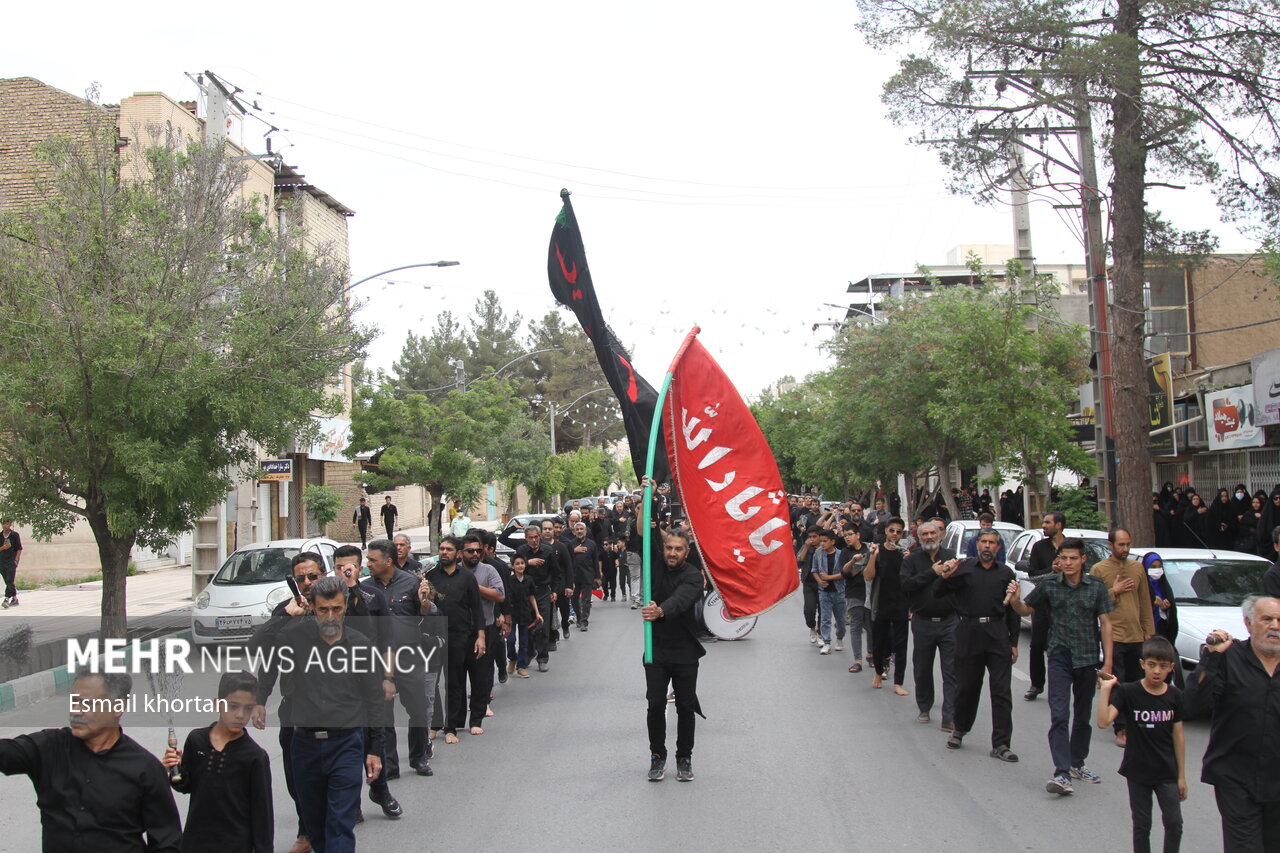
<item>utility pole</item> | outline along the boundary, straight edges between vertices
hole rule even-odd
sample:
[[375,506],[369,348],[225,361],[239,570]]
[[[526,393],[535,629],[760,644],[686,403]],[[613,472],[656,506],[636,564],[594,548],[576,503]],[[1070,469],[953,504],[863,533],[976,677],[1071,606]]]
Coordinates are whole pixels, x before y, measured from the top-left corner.
[[555,403],[549,401],[549,411],[551,452],[553,456],[556,454],[556,436],[555,431],[556,411],[556,407]]

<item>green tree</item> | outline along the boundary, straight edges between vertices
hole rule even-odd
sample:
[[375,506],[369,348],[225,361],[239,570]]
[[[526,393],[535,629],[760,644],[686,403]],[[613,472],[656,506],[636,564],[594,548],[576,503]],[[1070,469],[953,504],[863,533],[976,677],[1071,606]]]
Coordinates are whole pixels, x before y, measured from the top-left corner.
[[616,464],[601,448],[578,448],[569,453],[560,454],[557,458],[564,471],[564,485],[562,491],[565,497],[570,499],[598,494],[608,486],[612,479]]
[[335,488],[326,485],[308,484],[302,492],[301,500],[307,512],[315,521],[322,531],[326,526],[337,518],[341,503],[341,497]]
[[57,140],[41,148],[52,175],[29,206],[0,216],[0,360],[5,366],[5,392],[0,399],[0,514],[28,523],[41,538],[59,534],[83,517],[95,536],[103,572],[101,636],[122,637],[126,628],[125,577],[134,543],[158,548],[186,530],[256,464],[258,448],[280,448],[313,431],[311,412],[338,408],[322,391],[335,374],[360,354],[367,337],[353,325],[340,294],[347,271],[327,256],[310,256],[297,233],[275,234],[259,199],[241,200],[245,170],[216,150],[153,148],[145,153],[145,174],[123,176],[114,126],[105,119],[81,141]]
[[[1227,217],[1276,230],[1280,216],[1280,180],[1275,173],[1280,144],[1280,22],[1272,4],[1226,0],[1084,0],[1052,4],[1010,0],[859,0],[862,30],[874,47],[906,53],[883,92],[893,121],[922,128],[921,143],[934,147],[952,174],[952,189],[991,201],[1019,177],[1010,166],[1012,151],[1028,149],[1034,161],[1024,179],[1032,185],[1079,185],[1086,210],[1098,204],[1104,191],[1110,203],[1110,324],[1115,406],[1110,414],[1118,461],[1118,513],[1138,541],[1150,541],[1153,533],[1149,501],[1143,287],[1146,253],[1157,244],[1205,243],[1191,235],[1172,237],[1173,229],[1147,206],[1147,189],[1156,184],[1208,183]],[[1065,161],[1047,140],[1056,129],[1097,126],[1111,179],[1092,182],[1053,169]]]
[[429,522],[432,547],[438,542],[440,500],[446,493],[468,505],[479,497],[481,486],[495,476],[491,460],[497,456],[509,426],[522,416],[522,405],[513,393],[511,384],[501,379],[478,379],[465,390],[453,390],[438,400],[429,395],[400,393],[389,381],[374,389],[362,389],[352,410],[352,438],[347,451],[351,456],[370,451],[375,469],[357,476],[366,486],[381,490],[409,484],[421,485],[431,496]]
[[531,389],[529,368],[523,363],[509,364],[527,352],[520,342],[521,314],[507,316],[493,290],[486,290],[476,301],[470,316],[460,319],[447,310],[438,315],[435,326],[427,336],[409,333],[399,359],[392,366],[392,376],[400,390],[424,393],[442,393],[456,386],[459,374],[468,382],[511,365],[502,375],[517,379],[517,390],[526,395]]
[[531,358],[536,390],[529,403],[532,416],[548,420],[551,404],[558,407],[555,420],[556,452],[566,452],[594,440],[597,445],[620,439],[625,433],[616,402],[608,391],[596,394],[564,410],[584,394],[596,388],[607,388],[590,341],[579,327],[566,325],[558,311],[553,310],[531,325],[529,351],[551,350]]

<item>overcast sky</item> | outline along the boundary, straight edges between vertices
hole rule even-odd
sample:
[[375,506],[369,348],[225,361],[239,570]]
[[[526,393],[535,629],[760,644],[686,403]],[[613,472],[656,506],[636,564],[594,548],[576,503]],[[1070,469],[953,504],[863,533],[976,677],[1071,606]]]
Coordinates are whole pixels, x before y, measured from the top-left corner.
[[[390,367],[410,329],[427,330],[443,308],[464,316],[485,288],[528,319],[552,308],[545,270],[547,242],[562,186],[571,189],[605,318],[634,353],[637,366],[655,386],[688,327],[701,324],[703,341],[746,396],[787,373],[800,376],[825,366],[819,346],[832,330],[812,325],[837,318],[848,280],[942,263],[957,243],[1013,243],[1009,207],[984,208],[947,195],[934,154],[907,143],[911,130],[890,126],[878,94],[894,64],[860,42],[852,2],[818,0],[795,4],[659,0],[633,7],[586,1],[498,3],[344,4],[319,13],[317,4],[225,2],[209,6],[140,2],[73,12],[59,5],[19,4],[5,13],[9,38],[0,57],[0,77],[31,76],[78,95],[97,82],[104,102],[158,89],[179,100],[196,98],[197,88],[183,73],[210,69],[238,87],[261,108],[243,127],[245,145],[262,152],[266,121],[281,128],[274,146],[315,184],[357,212],[350,225],[353,280],[402,264],[457,259],[459,267],[405,271],[361,286],[363,320],[383,330],[369,353],[373,367]],[[1082,263],[1074,212],[1056,211],[1045,201],[1033,206],[1033,244],[1040,263]],[[1211,204],[1204,196],[1173,201],[1181,225],[1219,229],[1225,250],[1250,251],[1253,244],[1220,226]]]

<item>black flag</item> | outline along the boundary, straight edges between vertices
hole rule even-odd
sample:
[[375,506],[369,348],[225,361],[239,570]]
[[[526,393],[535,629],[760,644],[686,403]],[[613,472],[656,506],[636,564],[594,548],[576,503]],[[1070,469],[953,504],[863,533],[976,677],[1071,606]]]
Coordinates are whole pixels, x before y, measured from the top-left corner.
[[[551,291],[557,302],[572,309],[592,343],[604,376],[620,405],[637,479],[644,476],[651,424],[655,416],[657,394],[654,388],[636,373],[629,356],[604,321],[586,262],[584,246],[567,190],[561,190],[563,205],[552,232],[548,258],[548,274]],[[659,430],[655,451],[654,480],[659,483],[670,481],[670,473],[662,434]]]

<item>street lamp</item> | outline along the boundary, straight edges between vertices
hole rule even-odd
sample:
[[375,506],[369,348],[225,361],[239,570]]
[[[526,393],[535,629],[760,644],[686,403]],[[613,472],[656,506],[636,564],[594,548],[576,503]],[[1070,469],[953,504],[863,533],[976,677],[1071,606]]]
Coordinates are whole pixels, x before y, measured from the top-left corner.
[[[496,376],[508,367],[523,359],[536,355],[554,351],[561,351],[562,347],[552,347],[548,348],[529,352],[516,357],[486,376],[496,378]],[[481,375],[467,383],[467,387],[483,378],[487,375]]]
[[340,291],[337,296],[342,296],[357,286],[373,279],[395,272],[407,269],[425,267],[446,267],[459,265],[459,261],[442,261],[411,264],[385,270],[361,279],[347,286]]
[[[549,402],[550,433],[552,454],[556,454],[555,431],[555,421],[557,412],[557,408],[555,402]],[[564,414],[580,401],[586,397],[599,392],[611,390],[608,386],[593,389],[583,394],[567,405],[559,409],[560,413]]]

